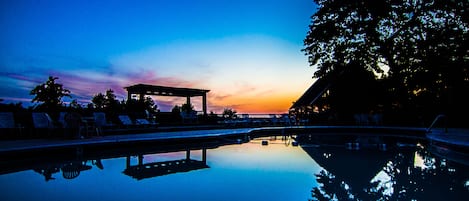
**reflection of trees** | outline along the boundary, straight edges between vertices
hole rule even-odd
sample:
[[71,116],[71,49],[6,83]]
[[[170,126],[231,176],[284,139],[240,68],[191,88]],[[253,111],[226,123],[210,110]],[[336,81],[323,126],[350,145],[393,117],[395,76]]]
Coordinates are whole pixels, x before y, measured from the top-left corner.
[[[445,159],[432,156],[426,149],[420,147],[416,149],[398,153],[385,165],[380,173],[387,175],[386,179],[376,180],[370,181],[368,185],[364,186],[360,190],[360,186],[351,186],[332,173],[325,170],[316,175],[319,186],[312,189],[312,195],[314,200],[459,200],[469,196],[469,190],[466,183],[469,178],[466,166],[450,162]],[[424,167],[414,166],[414,159],[415,153],[424,160]]]
[[316,175],[318,183],[324,184],[322,186],[318,188],[314,188],[312,191],[313,197],[318,199],[319,200],[331,200],[335,199],[340,200],[350,200],[354,197],[352,192],[348,185],[345,182],[338,179],[332,174],[326,171],[322,170],[319,174]]

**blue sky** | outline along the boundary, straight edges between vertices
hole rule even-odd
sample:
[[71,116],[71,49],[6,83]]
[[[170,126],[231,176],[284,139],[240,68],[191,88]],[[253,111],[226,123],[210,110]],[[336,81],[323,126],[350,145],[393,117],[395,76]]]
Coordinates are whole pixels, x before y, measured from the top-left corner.
[[[73,98],[83,103],[89,102],[92,96],[107,89],[113,89],[120,99],[126,98],[126,93],[123,87],[140,83],[180,87],[192,87],[212,90],[208,95],[208,109],[217,112],[225,108],[232,108],[241,113],[275,113],[286,112],[291,104],[310,86],[314,69],[308,66],[307,59],[301,51],[311,16],[316,8],[312,0],[240,0],[236,1],[220,0],[89,1],[47,0],[0,0],[0,98],[7,102],[24,101],[26,106],[31,99],[29,92],[34,86],[45,81],[49,75],[58,76],[59,82],[72,91]],[[171,109],[174,105],[183,103],[185,99],[177,98],[152,97],[163,111]],[[200,101],[193,100],[197,110]]]

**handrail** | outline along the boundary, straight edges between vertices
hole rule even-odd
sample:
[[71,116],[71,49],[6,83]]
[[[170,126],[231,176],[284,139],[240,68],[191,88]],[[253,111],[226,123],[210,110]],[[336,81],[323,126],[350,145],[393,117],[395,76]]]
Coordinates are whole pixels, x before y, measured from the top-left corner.
[[447,122],[447,120],[446,115],[442,114],[441,114],[437,116],[436,117],[432,123],[426,130],[427,133],[431,132],[431,130],[438,121],[439,120],[443,118],[444,118],[444,121],[445,133],[448,133]]

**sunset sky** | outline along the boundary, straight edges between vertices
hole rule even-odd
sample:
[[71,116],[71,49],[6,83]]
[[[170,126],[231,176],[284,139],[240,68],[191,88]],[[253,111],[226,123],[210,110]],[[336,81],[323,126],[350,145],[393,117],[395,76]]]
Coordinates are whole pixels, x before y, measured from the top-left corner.
[[[208,110],[218,113],[225,108],[232,108],[241,113],[285,113],[291,105],[312,83],[313,68],[308,65],[306,56],[301,51],[311,17],[316,8],[312,0],[150,0],[146,1],[96,0],[0,0],[0,98],[6,103],[22,101],[24,106],[29,106],[32,98],[29,93],[35,86],[46,81],[49,75],[59,77],[58,82],[71,91],[73,98],[84,104],[88,103],[95,94],[113,89],[120,101],[127,97],[124,87],[140,83],[166,86],[195,88],[212,90],[208,93]],[[152,96],[161,111],[168,111],[175,105],[182,105],[186,98],[169,98]],[[192,98],[196,110],[201,110],[199,98]]]

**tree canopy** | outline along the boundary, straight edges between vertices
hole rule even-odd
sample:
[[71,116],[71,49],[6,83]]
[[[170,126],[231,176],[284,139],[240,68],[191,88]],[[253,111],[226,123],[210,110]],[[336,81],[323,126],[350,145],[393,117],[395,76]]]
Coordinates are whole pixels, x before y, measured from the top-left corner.
[[333,71],[341,71],[352,63],[358,64],[364,68],[377,74],[383,73],[381,79],[386,80],[388,92],[394,94],[395,102],[402,104],[430,107],[441,105],[447,109],[451,104],[461,106],[468,99],[461,96],[469,90],[469,4],[468,0],[315,0],[319,10],[311,18],[311,24],[304,42],[304,52],[308,57],[310,65],[318,68],[313,77],[321,78]]
[[45,109],[54,110],[55,110],[63,106],[63,102],[62,98],[65,97],[71,97],[70,92],[70,90],[64,88],[62,84],[56,83],[56,81],[58,77],[49,76],[48,80],[44,83],[42,83],[38,85],[32,90],[31,90],[30,94],[35,96],[32,100],[32,102],[42,102],[42,104],[38,106],[41,107]]

